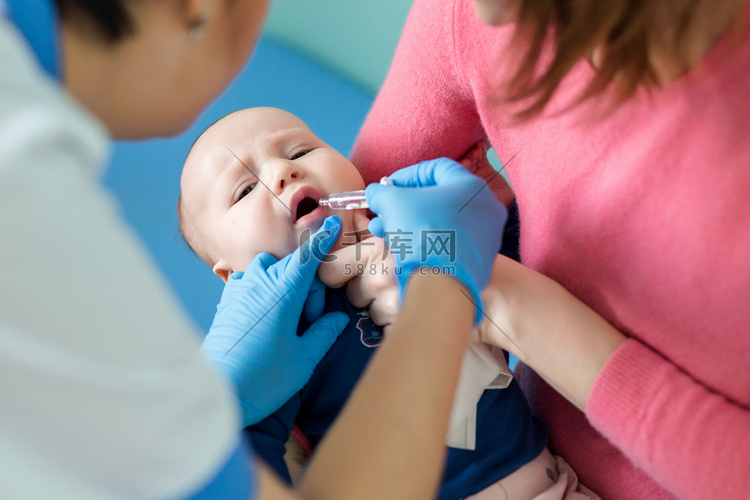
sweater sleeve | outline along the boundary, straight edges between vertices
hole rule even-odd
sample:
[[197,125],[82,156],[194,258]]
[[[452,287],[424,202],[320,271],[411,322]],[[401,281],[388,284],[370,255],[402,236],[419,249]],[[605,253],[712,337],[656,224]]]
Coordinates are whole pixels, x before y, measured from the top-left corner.
[[631,339],[623,344],[608,362],[595,383],[587,403],[586,412],[591,423],[637,465],[679,497],[687,499],[718,498],[743,498],[750,490],[750,477],[747,473],[747,465],[750,460],[750,411],[720,394],[711,391],[674,365],[637,340]]
[[408,17],[388,75],[364,123],[352,152],[351,159],[361,172],[366,182],[374,182],[398,169],[423,160],[444,156],[457,159],[463,156],[472,146],[485,137],[471,92],[463,86],[456,58],[453,29],[455,5],[452,1],[416,0]]

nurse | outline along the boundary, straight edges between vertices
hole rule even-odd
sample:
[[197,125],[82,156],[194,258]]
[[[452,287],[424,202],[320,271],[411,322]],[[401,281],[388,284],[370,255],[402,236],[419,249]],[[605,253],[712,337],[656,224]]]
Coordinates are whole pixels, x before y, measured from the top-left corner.
[[[482,298],[471,291],[483,289],[500,235],[493,222],[503,218],[502,209],[487,192],[460,211],[451,206],[433,211],[416,225],[439,225],[462,234],[453,277],[416,272],[423,264],[406,256],[398,263],[403,272],[415,272],[405,295],[402,319],[394,327],[393,340],[381,349],[343,416],[317,454],[298,492],[287,491],[263,466],[251,460],[239,438],[240,420],[251,422],[275,410],[270,392],[291,394],[300,389],[343,326],[337,316],[323,316],[301,337],[296,337],[296,322],[317,268],[310,243],[280,262],[260,257],[226,289],[209,338],[229,353],[211,359],[235,390],[242,412],[200,356],[198,335],[99,182],[111,137],[135,139],[174,134],[184,130],[244,65],[259,31],[268,2],[249,0],[156,0],[152,1],[0,0],[0,381],[0,498],[432,498],[439,478],[449,409],[462,356]],[[469,198],[480,186],[459,169],[437,161],[402,173],[398,185],[419,186],[427,178],[432,189],[395,197],[390,212],[414,213],[413,203],[436,205],[445,184]],[[338,236],[340,226],[334,217],[310,240],[324,253]],[[415,222],[384,214],[380,226],[388,231]],[[279,380],[270,380],[262,366],[287,366]],[[265,310],[258,310],[254,297],[281,297]],[[379,192],[368,191],[369,204],[377,211]],[[461,255],[474,256],[464,267]]]

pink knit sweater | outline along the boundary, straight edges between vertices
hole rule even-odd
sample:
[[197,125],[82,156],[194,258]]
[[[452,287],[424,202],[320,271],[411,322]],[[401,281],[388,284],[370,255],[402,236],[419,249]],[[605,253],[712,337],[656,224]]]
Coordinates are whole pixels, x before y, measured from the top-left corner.
[[[492,104],[492,93],[514,54],[508,42],[512,27],[494,28],[483,25],[474,12],[472,0],[416,0],[388,76],[359,136],[351,157],[369,182],[416,161],[441,156],[460,157],[476,142],[487,137],[503,161],[522,151],[506,168],[520,204],[522,260],[526,265],[558,281],[629,337],[607,364],[595,384],[584,416],[527,368],[520,369],[520,380],[533,409],[549,426],[551,448],[571,462],[583,482],[605,498],[747,498],[750,493],[750,155],[750,35],[718,41],[697,69],[650,96],[644,93],[605,117],[591,103],[519,126],[510,124],[509,111]],[[552,103],[551,112],[562,110],[592,74],[591,67],[581,62],[563,84]]]

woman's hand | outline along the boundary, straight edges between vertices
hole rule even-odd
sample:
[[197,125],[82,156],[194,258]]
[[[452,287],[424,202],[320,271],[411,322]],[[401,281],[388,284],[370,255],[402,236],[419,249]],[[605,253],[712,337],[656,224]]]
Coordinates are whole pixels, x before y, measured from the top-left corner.
[[350,321],[345,313],[330,313],[320,318],[301,336],[297,335],[298,323],[318,266],[338,238],[341,227],[338,217],[329,217],[320,229],[289,256],[279,260],[266,253],[259,254],[250,264],[245,273],[234,273],[228,279],[213,323],[202,345],[202,352],[209,362],[232,382],[243,410],[243,424],[247,426],[258,422],[272,413],[305,385],[320,360]]

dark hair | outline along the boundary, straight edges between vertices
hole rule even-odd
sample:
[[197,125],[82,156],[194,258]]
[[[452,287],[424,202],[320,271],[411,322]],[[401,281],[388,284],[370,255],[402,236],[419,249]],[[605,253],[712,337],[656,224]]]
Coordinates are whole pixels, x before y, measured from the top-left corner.
[[135,32],[135,24],[126,4],[128,0],[55,0],[60,15],[63,20],[79,24],[84,27],[92,29],[93,33],[110,43],[115,43]]
[[[518,102],[530,99],[531,103],[516,116],[521,120],[531,119],[542,112],[560,83],[572,68],[581,60],[590,57],[595,49],[599,49],[601,57],[596,62],[596,75],[579,97],[578,102],[602,94],[613,82],[617,103],[631,98],[639,88],[655,88],[660,83],[649,54],[655,39],[662,39],[670,52],[668,56],[685,72],[694,64],[690,46],[700,4],[697,0],[672,0],[665,2],[657,0],[520,0],[521,4],[514,44],[525,47],[525,52],[506,88],[505,99],[510,102]],[[551,47],[551,62],[542,65],[543,54],[548,43]],[[666,15],[675,22],[666,28],[661,21]]]

